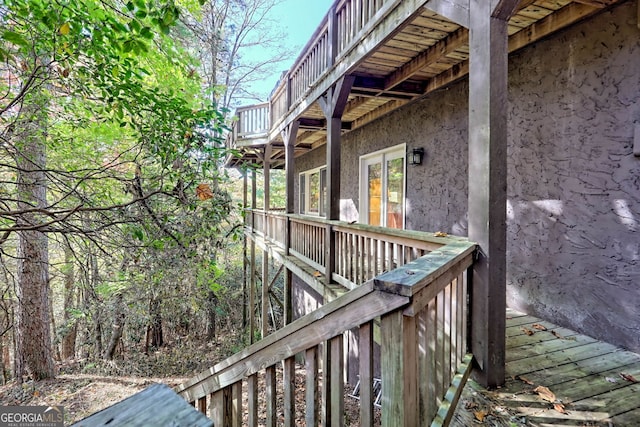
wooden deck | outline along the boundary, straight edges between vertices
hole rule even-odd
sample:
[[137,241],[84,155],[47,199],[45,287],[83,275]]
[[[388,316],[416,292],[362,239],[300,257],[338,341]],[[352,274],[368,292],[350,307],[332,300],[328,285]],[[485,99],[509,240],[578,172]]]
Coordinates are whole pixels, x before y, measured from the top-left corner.
[[[488,393],[471,381],[467,385],[452,425],[464,426],[473,424],[523,426],[640,426],[640,383],[632,380],[640,380],[640,355],[633,353],[530,316],[507,310],[507,381],[504,387]],[[535,389],[539,386],[547,387],[557,398],[554,402],[545,401]],[[487,413],[483,423],[477,420]]]

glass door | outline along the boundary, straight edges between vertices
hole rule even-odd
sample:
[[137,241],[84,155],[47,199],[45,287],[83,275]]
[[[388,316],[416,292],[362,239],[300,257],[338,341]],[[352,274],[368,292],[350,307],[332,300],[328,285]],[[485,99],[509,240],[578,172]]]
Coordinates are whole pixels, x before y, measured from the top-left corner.
[[395,147],[391,150],[375,153],[361,158],[361,195],[360,218],[361,222],[372,225],[402,229],[404,228],[405,161],[405,150],[404,145],[399,148]]

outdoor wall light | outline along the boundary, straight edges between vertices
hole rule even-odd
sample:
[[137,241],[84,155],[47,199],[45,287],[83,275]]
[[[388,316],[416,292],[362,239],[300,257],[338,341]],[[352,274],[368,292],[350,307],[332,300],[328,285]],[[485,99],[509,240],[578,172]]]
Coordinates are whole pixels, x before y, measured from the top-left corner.
[[424,154],[424,148],[413,148],[409,154],[409,163],[412,165],[421,165],[423,160]]

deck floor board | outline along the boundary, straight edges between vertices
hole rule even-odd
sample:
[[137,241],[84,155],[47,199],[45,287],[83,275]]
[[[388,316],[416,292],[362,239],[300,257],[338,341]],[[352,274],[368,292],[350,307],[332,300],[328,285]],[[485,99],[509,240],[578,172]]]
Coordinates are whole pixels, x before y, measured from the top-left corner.
[[[451,425],[462,426],[477,424],[496,426],[640,426],[640,384],[625,380],[620,374],[627,374],[640,381],[640,355],[625,350],[528,315],[508,310],[506,336],[506,369],[507,381],[503,387],[490,391],[485,390],[472,381],[468,383]],[[549,388],[556,398],[555,403],[564,405],[564,414],[552,403],[544,400],[534,391],[539,385]],[[488,414],[481,424],[475,417],[479,410],[486,410]],[[536,323],[545,327],[546,331],[534,328]]]

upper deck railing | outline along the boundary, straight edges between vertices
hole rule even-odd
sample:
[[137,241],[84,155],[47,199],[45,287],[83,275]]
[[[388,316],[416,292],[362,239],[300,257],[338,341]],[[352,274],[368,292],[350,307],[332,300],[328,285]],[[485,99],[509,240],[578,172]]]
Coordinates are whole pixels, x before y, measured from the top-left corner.
[[373,29],[400,0],[340,0],[335,3],[319,25],[317,29],[292,66],[281,78],[268,103],[242,107],[237,110],[238,119],[233,126],[233,131],[229,137],[228,146],[234,148],[245,144],[261,143],[270,131],[284,119],[291,108],[301,102],[312,87],[323,78],[342,57],[353,48],[362,37]]

